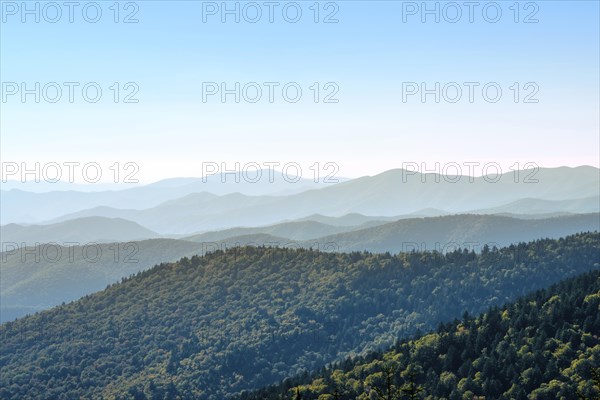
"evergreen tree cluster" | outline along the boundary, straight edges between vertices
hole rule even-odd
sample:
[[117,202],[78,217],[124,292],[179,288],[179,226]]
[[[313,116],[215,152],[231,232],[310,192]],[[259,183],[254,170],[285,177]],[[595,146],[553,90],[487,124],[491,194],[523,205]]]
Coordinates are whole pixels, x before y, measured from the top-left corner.
[[385,400],[408,399],[436,399],[465,400],[479,399],[526,400],[568,400],[573,399],[600,400],[600,272],[595,271],[564,282],[549,289],[536,292],[502,308],[495,307],[477,318],[466,316],[463,320],[439,325],[438,331],[410,340],[404,340],[385,352],[373,352],[367,356],[336,363],[311,377],[298,377],[287,380],[281,384],[241,396],[242,400],[293,398],[291,393],[299,393],[304,400],[372,399]]

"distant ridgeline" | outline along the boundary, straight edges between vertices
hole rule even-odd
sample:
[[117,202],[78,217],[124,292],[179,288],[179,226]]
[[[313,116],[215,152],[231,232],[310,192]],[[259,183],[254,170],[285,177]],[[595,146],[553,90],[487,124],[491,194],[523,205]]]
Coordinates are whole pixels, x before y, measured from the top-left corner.
[[[320,368],[332,362],[392,346],[396,341],[423,332],[468,313],[473,316],[579,274],[600,269],[600,233],[582,233],[557,240],[540,240],[499,249],[487,248],[479,254],[463,249],[447,253],[425,252],[371,254],[366,252],[328,253],[304,249],[245,247],[185,258],[176,263],[164,263],[79,300],[0,326],[0,399],[226,399]],[[470,392],[490,398],[520,398],[537,389],[538,399],[557,399],[554,390],[570,395],[577,386],[589,396],[592,384],[579,382],[589,377],[588,367],[599,359],[597,273],[524,300],[504,310],[493,309],[486,317],[444,326],[439,332],[399,346],[385,357],[396,360],[390,382],[397,386],[412,380],[430,396],[469,396]],[[346,372],[325,372],[344,384],[345,396],[364,395],[365,386],[380,391],[383,368],[372,355],[363,368],[345,362]],[[292,394],[301,398],[318,398],[336,389],[328,381],[314,382]]]
[[281,384],[239,396],[239,400],[253,400],[293,398],[326,400],[339,399],[496,399],[517,400],[540,399],[600,399],[600,274],[598,270],[563,282],[546,290],[542,290],[501,308],[494,307],[484,314],[475,318],[465,315],[461,321],[440,325],[436,333],[429,333],[412,340],[401,341],[385,352],[374,352],[365,356],[338,362],[320,372],[285,380]]

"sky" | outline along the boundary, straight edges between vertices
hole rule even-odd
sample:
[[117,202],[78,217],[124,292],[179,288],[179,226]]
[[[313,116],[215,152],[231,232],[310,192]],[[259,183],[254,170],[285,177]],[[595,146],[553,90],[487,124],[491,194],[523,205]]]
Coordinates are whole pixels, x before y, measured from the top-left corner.
[[411,163],[439,172],[450,163],[498,163],[506,173],[511,165],[567,166],[600,165],[599,89],[599,1],[404,2],[392,1],[203,2],[189,1],[79,2],[71,10],[61,2],[1,2],[0,49],[0,76],[3,90],[0,105],[0,154],[2,161],[23,166],[65,162],[96,163],[102,166],[102,182],[113,177],[110,167],[118,163],[122,178],[126,162],[136,164],[136,177],[146,183],[170,177],[201,176],[210,162],[229,168],[275,162],[300,166],[303,176],[312,176],[315,166],[325,176],[325,163],[335,163],[338,176],[351,177],[370,175]]

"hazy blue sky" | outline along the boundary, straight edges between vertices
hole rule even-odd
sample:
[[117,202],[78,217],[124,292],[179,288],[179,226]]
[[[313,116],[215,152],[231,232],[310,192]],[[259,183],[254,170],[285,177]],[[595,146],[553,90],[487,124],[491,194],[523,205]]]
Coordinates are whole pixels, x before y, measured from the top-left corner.
[[[114,23],[114,1],[98,2],[103,13],[97,23],[86,22],[82,15],[83,1],[74,11],[72,24],[65,6],[56,24],[44,20],[55,18],[56,10],[40,2],[40,23],[34,21],[35,15],[21,15],[21,2],[2,2],[0,78],[3,84],[1,155],[5,162],[93,161],[105,164],[134,161],[141,167],[138,176],[147,182],[171,176],[200,176],[202,162],[297,162],[306,169],[315,162],[337,162],[342,176],[360,176],[402,166],[402,162],[495,161],[504,166],[531,161],[543,166],[599,164],[599,10],[598,1],[556,1],[479,3],[469,23],[469,9],[458,1],[463,16],[455,24],[444,20],[455,18],[456,7],[440,1],[440,23],[431,15],[421,22],[422,2],[372,1],[319,2],[319,23],[314,23],[314,1],[297,2],[303,12],[298,23],[289,23],[281,15],[286,4],[289,18],[294,18],[295,5],[278,1],[271,24],[265,2],[257,1],[263,14],[256,24],[243,19],[255,17],[255,10],[240,2],[240,23],[231,14],[223,24],[220,13],[204,16],[224,3],[192,1],[144,1],[119,3],[119,23]],[[225,82],[229,88],[255,81],[262,85],[263,97],[257,103],[235,103],[231,94],[223,104],[218,95],[203,98],[203,82]],[[63,86],[62,98],[54,104],[29,94],[22,103],[20,93],[10,96],[11,81],[32,88],[37,81],[41,87],[50,82],[78,82],[73,103],[69,103],[67,87]],[[403,82],[425,82],[429,88],[457,81],[463,88],[463,97],[456,104],[428,95],[424,104],[418,94],[403,99]],[[88,82],[96,82],[104,90],[98,103],[88,103],[82,98],[81,87]],[[281,96],[281,86],[295,81],[304,92],[297,103],[288,102]],[[491,81],[502,88],[502,97],[494,104],[483,99],[481,87]],[[139,87],[138,103],[123,103],[123,97],[135,86],[123,87],[130,81]],[[268,89],[262,82],[278,82],[273,103],[268,102]],[[338,86],[337,103],[323,103],[323,96]],[[471,104],[464,82],[478,82]],[[496,23],[486,21],[482,10],[486,7],[488,20],[494,20],[497,3],[503,14]],[[320,100],[314,103],[312,83],[319,82]],[[121,21],[133,11],[139,22],[126,24]],[[536,91],[537,103],[523,103],[525,96]],[[324,17],[334,11],[338,23],[323,23]],[[114,82],[120,87],[119,103],[113,102]],[[519,82],[519,103],[514,103],[515,82]],[[93,20],[96,9],[89,5],[86,16]],[[455,97],[453,86],[448,86],[447,98]],[[527,16],[538,23],[524,23]],[[50,86],[47,98],[55,96]]]

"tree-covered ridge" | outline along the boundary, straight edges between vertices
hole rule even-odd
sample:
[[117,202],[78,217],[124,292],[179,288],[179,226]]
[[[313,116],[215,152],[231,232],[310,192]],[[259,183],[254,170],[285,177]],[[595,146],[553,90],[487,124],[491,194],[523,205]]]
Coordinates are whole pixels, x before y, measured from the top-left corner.
[[138,398],[224,399],[248,390],[268,385],[302,372],[315,370],[330,362],[371,350],[385,347],[420,330],[432,330],[438,323],[460,317],[464,311],[475,314],[566,278],[600,267],[600,233],[584,233],[557,240],[541,240],[500,249],[486,249],[480,254],[462,250],[446,254],[424,252],[402,253],[397,255],[361,253],[338,254],[299,249],[247,247],[214,252],[202,257],[183,258],[179,263],[162,264],[78,301],[0,326],[2,337],[0,356],[0,399]]
[[440,325],[437,332],[426,334],[416,339],[399,342],[386,352],[374,352],[366,356],[338,362],[309,379],[305,376],[286,380],[284,383],[241,396],[243,400],[294,398],[326,400],[339,399],[471,399],[542,400],[599,399],[600,393],[600,271],[594,271],[563,282],[547,290],[538,291],[502,308],[495,307],[475,318],[466,316],[460,321]]

